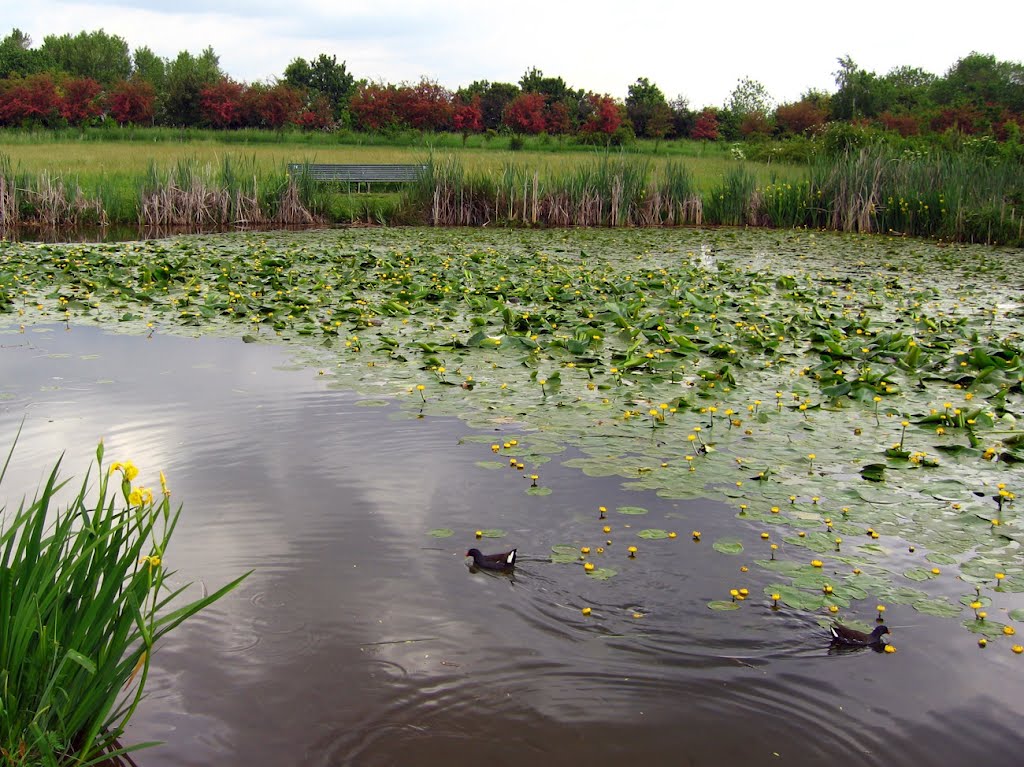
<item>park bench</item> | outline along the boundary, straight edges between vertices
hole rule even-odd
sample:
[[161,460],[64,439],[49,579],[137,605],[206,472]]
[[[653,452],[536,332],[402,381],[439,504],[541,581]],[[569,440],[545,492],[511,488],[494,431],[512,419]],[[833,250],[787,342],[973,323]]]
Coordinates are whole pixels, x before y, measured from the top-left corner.
[[347,183],[350,191],[352,184],[356,185],[357,192],[363,184],[368,191],[371,183],[397,184],[414,182],[427,170],[427,165],[399,164],[333,164],[311,163],[290,163],[287,168],[291,177],[309,176],[313,181]]

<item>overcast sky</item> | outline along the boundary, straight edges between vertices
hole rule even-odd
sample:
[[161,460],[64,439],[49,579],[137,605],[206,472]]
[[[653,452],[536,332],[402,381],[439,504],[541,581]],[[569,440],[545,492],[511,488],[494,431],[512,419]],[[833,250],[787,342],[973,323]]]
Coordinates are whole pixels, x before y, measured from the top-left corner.
[[860,0],[857,4],[832,0],[697,2],[690,0],[647,1],[489,0],[179,0],[0,0],[4,37],[16,26],[40,44],[45,36],[99,29],[123,37],[132,49],[145,45],[164,58],[213,46],[224,71],[237,80],[251,81],[277,78],[294,57],[314,58],[322,52],[338,57],[356,77],[397,83],[427,76],[452,89],[480,79],[515,83],[530,66],[565,79],[570,86],[625,98],[628,86],[643,75],[659,86],[669,99],[684,95],[693,107],[724,104],[739,78],[750,77],[763,83],[776,102],[793,101],[809,88],[833,91],[837,57],[848,55],[862,68],[883,74],[895,66],[912,65],[940,75],[970,51],[992,54],[1002,60],[1022,60],[1020,29],[1024,14],[1011,0],[977,0],[969,3]]

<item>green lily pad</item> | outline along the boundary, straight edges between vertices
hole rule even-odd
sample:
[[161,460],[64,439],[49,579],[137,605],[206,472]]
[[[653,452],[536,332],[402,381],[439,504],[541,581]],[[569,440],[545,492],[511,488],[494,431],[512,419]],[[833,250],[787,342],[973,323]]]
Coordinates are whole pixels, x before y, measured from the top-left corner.
[[914,581],[923,581],[932,579],[938,576],[936,574],[923,568],[914,568],[903,573],[904,577]]
[[429,535],[436,538],[445,538],[450,537],[454,534],[454,530],[449,528],[440,528],[429,531]]
[[637,533],[637,536],[646,539],[664,539],[669,537],[668,531],[657,529],[645,529]]
[[481,537],[488,538],[503,538],[506,534],[505,530],[495,529],[486,529],[481,531]]
[[644,508],[636,506],[621,506],[616,509],[618,513],[626,515],[644,515],[648,513],[648,510]]
[[1015,609],[1008,612],[1008,616],[1013,620],[1018,621],[1024,621],[1024,609]]
[[959,606],[950,603],[943,599],[938,598],[932,599],[919,600],[911,604],[912,608],[919,612],[940,617],[952,618],[961,614],[962,610]]
[[734,601],[722,600],[713,600],[706,603],[711,610],[718,611],[728,611],[740,609],[740,604]]
[[742,553],[744,549],[742,541],[737,538],[728,537],[724,537],[716,540],[712,545],[715,550],[725,554],[734,555]]
[[772,584],[764,588],[765,595],[770,598],[772,594],[779,594],[780,601],[794,609],[804,611],[812,611],[820,609],[831,603],[820,590],[816,592],[802,590],[792,586],[777,584]]
[[963,621],[962,625],[973,633],[981,634],[987,637],[999,637],[1004,635],[1003,629],[1005,624],[994,621],[988,619],[980,620],[974,618]]
[[607,580],[617,575],[619,571],[609,568],[596,568],[586,573],[588,577],[597,580]]
[[551,494],[553,490],[549,487],[541,486],[534,487],[530,487],[526,490],[526,494],[533,496],[546,496]]
[[358,407],[364,407],[377,408],[386,407],[390,404],[387,400],[371,399],[365,399],[361,400],[357,400],[354,404]]
[[475,462],[475,465],[486,470],[497,470],[506,468],[507,464],[495,461],[488,461],[483,460]]
[[581,553],[578,547],[566,544],[560,544],[551,547],[552,554],[550,558],[553,563],[571,563],[579,561]]

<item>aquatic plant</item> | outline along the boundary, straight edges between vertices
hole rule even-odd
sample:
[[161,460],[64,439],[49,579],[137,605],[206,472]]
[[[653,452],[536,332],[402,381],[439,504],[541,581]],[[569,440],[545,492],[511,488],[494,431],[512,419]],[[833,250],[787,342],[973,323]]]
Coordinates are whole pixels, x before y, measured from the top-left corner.
[[[137,332],[187,332],[191,329],[292,342],[310,368],[328,373],[333,386],[395,393],[413,413],[457,415],[486,430],[484,450],[528,477],[569,447],[578,453],[565,464],[668,499],[712,498],[737,508],[734,537],[760,557],[748,563],[789,608],[822,611],[868,599],[954,618],[967,608],[944,592],[953,577],[999,585],[999,593],[1024,590],[1024,569],[1012,553],[1024,534],[1014,498],[1024,443],[1018,424],[1024,410],[1015,253],[988,248],[808,232],[650,230],[488,231],[410,229],[290,235],[266,234],[97,246],[0,243],[0,304],[14,322],[93,322]],[[580,530],[580,542],[593,546],[602,528]],[[652,518],[650,531],[674,526]],[[898,550],[917,558],[910,567]],[[496,424],[507,432],[495,442]]]
[[[5,764],[54,765],[93,763],[143,746],[122,747],[120,739],[143,697],[154,647],[168,632],[236,587],[245,575],[205,596],[188,602],[185,586],[171,586],[169,543],[182,508],[172,510],[165,477],[160,473],[160,496],[135,482],[139,471],[129,460],[105,467],[103,443],[96,450],[98,488],[93,496],[88,475],[64,509],[54,501],[67,484],[59,476],[59,460],[36,497],[14,509],[1,508],[0,549],[0,744]],[[13,446],[0,472],[1,483],[13,455]]]

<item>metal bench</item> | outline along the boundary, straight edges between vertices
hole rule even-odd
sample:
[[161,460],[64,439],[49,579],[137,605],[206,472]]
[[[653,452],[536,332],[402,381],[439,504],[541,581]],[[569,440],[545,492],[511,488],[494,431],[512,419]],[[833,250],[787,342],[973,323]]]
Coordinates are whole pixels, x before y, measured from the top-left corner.
[[415,182],[426,169],[427,165],[397,164],[331,164],[309,163],[288,163],[288,172],[293,177],[305,176],[315,181],[345,183],[350,186],[355,183],[357,191],[360,185],[366,184],[367,191],[372,183],[398,184]]

